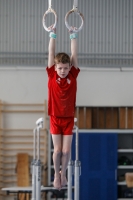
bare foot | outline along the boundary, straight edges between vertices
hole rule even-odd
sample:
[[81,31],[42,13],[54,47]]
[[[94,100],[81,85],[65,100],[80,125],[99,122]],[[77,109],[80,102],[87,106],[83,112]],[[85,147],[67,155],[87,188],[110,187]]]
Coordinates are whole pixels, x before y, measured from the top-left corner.
[[61,187],[65,187],[67,185],[67,181],[66,176],[61,174],[61,170],[60,172],[61,178]]
[[54,188],[55,188],[59,190],[61,189],[61,179],[60,174],[59,176],[56,176],[55,175],[53,184]]

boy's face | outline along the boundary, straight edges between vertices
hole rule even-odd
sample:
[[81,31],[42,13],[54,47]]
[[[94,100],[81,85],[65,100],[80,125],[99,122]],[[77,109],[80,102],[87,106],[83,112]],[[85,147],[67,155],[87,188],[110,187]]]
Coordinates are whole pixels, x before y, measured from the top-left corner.
[[56,72],[57,70],[57,74],[62,78],[65,78],[68,74],[70,70],[70,66],[69,63],[64,64],[62,63],[58,63],[60,64],[56,64],[55,69]]

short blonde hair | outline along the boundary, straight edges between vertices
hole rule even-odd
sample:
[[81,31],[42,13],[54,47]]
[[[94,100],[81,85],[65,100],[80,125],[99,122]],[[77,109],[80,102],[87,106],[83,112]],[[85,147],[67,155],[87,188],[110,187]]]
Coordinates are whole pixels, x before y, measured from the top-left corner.
[[55,56],[54,62],[55,60],[55,64],[63,63],[64,64],[69,63],[70,66],[70,59],[69,55],[63,52],[59,53]]

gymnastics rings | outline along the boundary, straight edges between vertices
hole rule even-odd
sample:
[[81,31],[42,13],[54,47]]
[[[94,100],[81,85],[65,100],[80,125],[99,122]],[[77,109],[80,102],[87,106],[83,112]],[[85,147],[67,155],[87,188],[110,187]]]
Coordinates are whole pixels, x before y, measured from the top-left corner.
[[65,17],[65,24],[66,26],[70,31],[71,27],[68,23],[68,17],[71,13],[75,12],[76,14],[80,16],[81,20],[81,24],[79,28],[77,28],[72,32],[78,32],[83,28],[84,22],[84,18],[83,14],[79,12],[78,7],[78,0],[74,0],[74,2],[73,9],[68,12]]
[[52,30],[47,28],[49,27],[46,26],[46,17],[48,13],[53,13],[55,17],[55,21],[53,27],[52,26],[53,30],[56,26],[57,24],[57,18],[58,20],[57,15],[54,9],[52,9],[52,7],[51,0],[47,1],[49,2],[49,8],[48,9],[44,14],[42,21],[44,29],[48,32],[49,32]]

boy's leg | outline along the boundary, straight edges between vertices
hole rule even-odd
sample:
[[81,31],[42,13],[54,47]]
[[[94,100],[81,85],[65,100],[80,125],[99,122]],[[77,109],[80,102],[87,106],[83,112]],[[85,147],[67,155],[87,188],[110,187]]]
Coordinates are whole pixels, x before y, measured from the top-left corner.
[[61,161],[62,159],[62,163],[61,178],[61,186],[65,186],[67,182],[66,179],[66,170],[68,166],[68,164],[70,157],[71,149],[72,139],[72,135],[65,135],[63,136],[62,145],[62,157]]
[[59,169],[60,171],[61,156],[61,151],[62,141],[61,137],[63,137],[59,134],[55,135],[56,134],[52,134],[52,138],[54,147],[53,157],[53,161],[55,173],[54,182],[54,187],[58,189],[62,188],[61,187],[60,178]]

